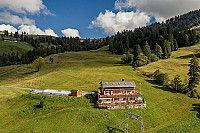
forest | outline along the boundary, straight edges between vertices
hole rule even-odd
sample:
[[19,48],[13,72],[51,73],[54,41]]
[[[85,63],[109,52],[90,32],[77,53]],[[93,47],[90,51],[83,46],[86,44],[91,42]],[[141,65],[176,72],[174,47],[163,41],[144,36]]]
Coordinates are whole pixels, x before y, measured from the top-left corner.
[[[83,39],[76,37],[61,37],[41,36],[37,36],[29,35],[25,32],[21,34],[17,32],[13,34],[11,32],[9,35],[8,31],[4,31],[4,35],[1,35],[1,38],[8,37],[13,38],[16,40],[29,43],[34,49],[22,54],[14,52],[3,53],[0,57],[0,66],[3,66],[17,64],[25,64],[33,62],[35,58],[40,57],[44,57],[53,54],[66,52],[73,51],[82,51],[95,50],[99,48],[104,46],[109,45],[109,49],[112,53],[119,54],[123,54],[127,53],[124,58],[132,58],[125,63],[131,63],[135,67],[142,66],[150,62],[154,62],[160,59],[165,59],[170,57],[172,51],[176,51],[180,47],[184,47],[193,45],[199,43],[200,37],[196,30],[192,28],[200,24],[200,10],[196,10],[188,13],[171,18],[162,23],[156,22],[150,25],[143,27],[136,28],[134,31],[128,30],[119,32],[115,35],[109,37],[97,39]],[[129,55],[130,53],[133,57]]]
[[[121,54],[128,53],[133,54],[132,65],[137,67],[138,66],[142,66],[151,62],[157,61],[159,58],[165,59],[170,57],[172,51],[175,51],[179,49],[177,48],[190,46],[198,43],[200,39],[199,35],[196,30],[192,27],[199,26],[200,22],[200,10],[196,10],[182,15],[176,16],[165,21],[166,22],[159,23],[157,22],[147,26],[143,27],[136,28],[134,31],[128,30],[120,32],[119,32],[115,35],[110,37],[109,40],[109,48],[112,53]],[[125,59],[125,60],[129,60],[126,58],[130,58],[130,55],[126,55]],[[131,59],[129,61],[125,63],[131,63]]]
[[19,41],[28,43],[29,44],[33,47],[33,50],[31,50],[26,53],[24,53],[20,55],[18,52],[4,53],[0,56],[0,66],[3,66],[17,64],[27,64],[32,62],[38,57],[45,57],[52,54],[62,53],[66,52],[75,51],[82,51],[95,50],[103,46],[108,45],[108,41],[104,38],[100,39],[93,39],[87,38],[89,39],[83,39],[76,37],[61,37],[41,36],[37,36],[29,35],[25,32],[20,35],[19,35],[17,31],[15,34],[9,34],[8,31],[4,31],[4,35],[2,35],[2,39],[3,37],[4,36],[9,37]]

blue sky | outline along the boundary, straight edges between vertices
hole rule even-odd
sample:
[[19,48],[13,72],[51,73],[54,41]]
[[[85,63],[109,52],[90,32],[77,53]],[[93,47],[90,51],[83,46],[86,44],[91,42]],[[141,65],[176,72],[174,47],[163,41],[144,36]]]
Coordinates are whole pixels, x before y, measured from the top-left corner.
[[115,35],[118,31],[127,30],[133,30],[138,27],[144,26],[150,23],[157,21],[161,22],[171,17],[185,13],[200,8],[200,0],[181,0],[182,2],[180,4],[180,0],[137,0],[55,0],[0,0],[0,31],[7,30],[10,32],[14,32],[18,31],[20,33],[25,31],[30,34],[42,35],[63,36],[76,36],[84,38],[94,38],[105,37],[108,35]]
[[98,29],[93,29],[89,28],[89,26],[92,20],[93,20],[97,17],[100,12],[104,12],[106,8],[107,9],[110,10],[114,10],[114,4],[115,0],[57,0],[55,3],[55,0],[47,0],[43,2],[53,14],[56,14],[54,16],[50,16],[38,15],[33,17],[36,21],[37,26],[42,28],[43,29],[49,27],[53,29],[57,34],[61,35],[61,30],[65,28],[74,28],[79,30],[80,34],[80,36],[84,38],[87,37],[101,37],[105,36],[105,34],[102,30]]
[[[85,38],[90,37],[90,38],[99,37],[104,37],[108,35],[102,31],[104,30],[95,28],[89,28],[90,25],[93,20],[98,16],[100,12],[105,12],[105,10],[115,10],[114,7],[115,0],[55,0],[44,0],[43,3],[48,9],[50,12],[54,14],[55,15],[34,14],[35,15],[28,13],[25,16],[31,19],[35,20],[35,25],[41,29],[42,30],[49,28],[53,29],[55,33],[56,33],[60,36],[62,35],[61,30],[65,29],[66,28],[70,28],[79,30],[81,38]],[[25,15],[17,12],[9,11],[12,13],[16,14],[21,17]],[[10,24],[7,22],[1,22],[0,20],[0,24]],[[2,12],[6,9],[2,8],[0,8],[0,12]],[[16,27],[17,27],[21,24],[12,24]]]

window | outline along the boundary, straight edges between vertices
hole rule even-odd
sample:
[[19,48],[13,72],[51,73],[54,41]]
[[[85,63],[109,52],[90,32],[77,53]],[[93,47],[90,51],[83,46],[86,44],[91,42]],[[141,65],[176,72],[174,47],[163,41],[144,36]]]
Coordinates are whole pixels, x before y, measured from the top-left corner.
[[127,94],[131,94],[131,91],[127,91]]
[[110,95],[110,91],[105,91],[105,95]]
[[114,98],[115,101],[119,101],[119,98]]

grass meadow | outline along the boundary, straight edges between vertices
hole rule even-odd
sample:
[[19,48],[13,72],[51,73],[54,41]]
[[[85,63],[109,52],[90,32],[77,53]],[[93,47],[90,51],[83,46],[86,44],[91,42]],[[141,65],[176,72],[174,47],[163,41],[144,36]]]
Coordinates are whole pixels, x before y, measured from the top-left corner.
[[14,53],[18,52],[20,54],[27,52],[30,50],[32,50],[32,46],[30,44],[23,42],[16,42],[4,41],[0,41],[0,54],[7,53],[16,52]]
[[[172,53],[171,58],[163,60],[159,60],[158,62],[151,63],[145,66],[138,68],[138,71],[142,73],[150,74],[154,72],[158,69],[165,73],[167,73],[169,76],[171,80],[172,78],[173,80],[174,76],[179,75],[181,76],[183,80],[187,80],[188,78],[187,74],[189,69],[189,62],[194,53],[195,55],[198,49],[199,51],[200,49],[200,44],[196,45],[189,47],[180,48],[179,50]],[[200,85],[198,88],[199,92],[200,90]],[[200,66],[200,61],[199,64]]]
[[[193,104],[198,104],[199,100],[190,98],[185,95],[168,92],[160,86],[151,83],[151,79],[146,77],[141,74],[141,71],[150,72],[157,68],[155,63],[152,63],[139,69],[139,71],[134,71],[132,67],[119,64],[121,56],[111,54],[105,49],[101,49],[96,51],[78,52],[70,52],[61,54],[51,55],[54,59],[53,64],[49,63],[49,57],[46,58],[46,64],[37,74],[33,64],[9,66],[3,67],[0,68],[0,132],[4,133],[11,132],[34,132],[38,133],[45,132],[82,133],[119,133],[123,132],[125,126],[124,122],[126,112],[133,112],[143,117],[145,130],[146,133],[196,133],[200,132],[200,120],[197,111],[194,110]],[[123,78],[128,81],[131,80],[135,81],[138,86],[137,89],[139,89],[139,83],[143,82],[141,89],[148,107],[144,109],[108,110],[95,108],[94,103],[90,102],[90,99],[83,97],[79,98],[73,97],[63,97],[36,95],[29,94],[27,90],[19,89],[21,88],[48,89],[68,90],[75,89],[79,89],[85,91],[97,91],[99,86],[99,81],[119,81]],[[168,72],[170,71],[176,74],[176,70],[186,72],[188,58],[180,61],[185,64],[185,67],[180,69],[176,67],[172,67],[170,70],[162,63],[168,60],[161,60],[156,64],[159,66]],[[129,133],[140,133],[140,123],[137,121],[129,120]],[[190,54],[189,50],[198,49],[199,44],[195,46],[185,49],[183,48],[174,53],[184,53],[186,55]],[[44,108],[40,109],[34,108],[42,99],[44,102]],[[177,60],[174,56],[178,54],[173,54],[171,60]],[[108,129],[112,126],[112,130]]]

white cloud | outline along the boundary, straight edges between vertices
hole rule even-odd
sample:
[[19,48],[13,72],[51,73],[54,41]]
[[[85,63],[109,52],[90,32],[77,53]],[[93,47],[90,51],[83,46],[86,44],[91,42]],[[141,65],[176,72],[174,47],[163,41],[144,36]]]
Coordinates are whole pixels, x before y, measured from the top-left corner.
[[17,31],[21,34],[23,32],[25,32],[29,34],[30,35],[45,35],[56,36],[57,37],[58,36],[53,30],[49,28],[50,29],[46,29],[43,31],[39,28],[38,28],[34,25],[22,25],[18,27],[19,30]]
[[200,7],[200,0],[117,0],[115,3],[115,8],[121,10],[125,8],[136,8],[136,9],[149,15],[155,16],[159,21],[167,19],[171,17],[185,13],[186,13],[192,10],[199,9]]
[[16,15],[13,15],[8,12],[3,12],[1,13],[0,14],[0,21],[3,22],[14,24],[27,24],[31,25],[35,24],[35,21],[26,17],[22,17],[22,18]]
[[103,28],[106,33],[109,34],[114,34],[118,32],[119,31],[128,30],[132,30],[136,28],[141,26],[145,26],[150,21],[150,17],[146,14],[142,12],[123,12],[114,13],[111,11],[107,11],[103,14],[104,13],[100,13],[98,17],[93,21],[91,22],[91,26],[94,27],[98,27]]
[[75,29],[67,28],[69,29],[65,29],[61,31],[65,37],[80,37],[79,31],[76,29]]
[[48,35],[58,37],[58,36],[52,29],[48,28],[49,29],[45,29],[44,32],[47,36]]
[[8,30],[10,32],[15,33],[17,31],[20,33],[18,34],[22,34],[22,32],[25,32],[29,34],[30,35],[46,35],[58,37],[58,36],[53,30],[49,28],[44,30],[44,31],[34,25],[22,25],[18,27],[18,31],[14,26],[3,24],[1,24],[0,27],[0,31]]
[[41,12],[47,15],[50,15],[51,14],[49,10],[47,8],[43,3],[43,0],[0,0],[0,8],[5,8],[5,9],[13,11],[19,13],[30,13],[32,14],[41,13]]
[[10,25],[1,24],[0,27],[0,31],[8,30],[6,31],[14,33],[18,30],[16,28]]

